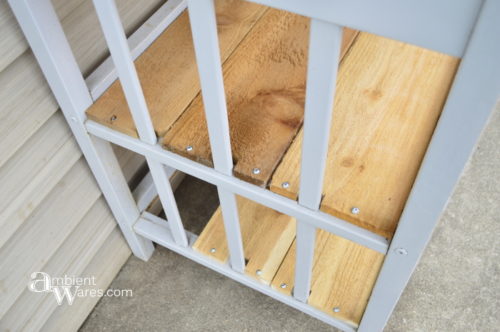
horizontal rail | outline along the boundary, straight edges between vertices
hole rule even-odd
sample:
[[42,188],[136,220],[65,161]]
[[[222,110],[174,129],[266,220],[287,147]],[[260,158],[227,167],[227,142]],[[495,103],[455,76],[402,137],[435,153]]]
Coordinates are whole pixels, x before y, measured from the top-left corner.
[[211,168],[161,148],[159,145],[150,145],[137,139],[118,132],[92,121],[88,120],[85,125],[89,133],[140,154],[151,158],[185,173],[190,174],[212,184],[221,186],[237,194],[278,211],[296,218],[329,232],[337,235],[384,254],[387,252],[389,241],[383,237],[353,224],[320,211],[315,211],[302,207],[295,201],[241,180],[237,178],[220,173]]
[[390,0],[307,0],[247,0],[249,1],[281,9],[344,26],[413,44],[457,57],[462,57],[481,7],[483,0],[469,0],[465,1],[449,0],[426,0],[412,1]]
[[[134,60],[145,51],[160,34],[180,15],[187,5],[186,0],[169,0],[163,5],[142,25],[128,38],[128,43],[131,55]],[[111,57],[108,57],[99,67],[88,76],[85,80],[93,100],[97,100],[111,85],[117,78],[117,74],[115,66]]]
[[[227,264],[219,263],[208,257],[196,252],[190,247],[182,247],[175,244],[169,228],[169,223],[165,220],[145,212],[134,226],[135,231],[142,236],[183,256],[232,279],[288,305],[295,308],[320,320],[335,327],[347,332],[354,332],[356,328],[345,322],[332,317],[321,311],[316,309],[305,303],[296,300],[292,297],[274,290],[269,286],[262,283],[244,274],[235,271]],[[187,232],[188,240],[191,246],[196,240],[197,236],[193,233]]]

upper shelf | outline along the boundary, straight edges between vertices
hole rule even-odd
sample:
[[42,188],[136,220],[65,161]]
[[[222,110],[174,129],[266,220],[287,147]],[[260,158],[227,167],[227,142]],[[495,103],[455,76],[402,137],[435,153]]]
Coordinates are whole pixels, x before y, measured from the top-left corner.
[[[155,131],[158,136],[163,136],[200,91],[198,75],[188,15],[185,11],[156,39],[146,51],[137,58],[135,64],[147,103]],[[266,7],[243,1],[234,1],[225,0],[216,2],[216,7],[219,30],[219,43],[223,63],[236,48],[241,41],[266,11]],[[137,137],[137,131],[119,81],[117,80],[111,86],[87,111],[88,118],[131,136]]]
[[[269,181],[275,169],[301,126],[303,121],[309,26],[309,20],[301,16],[272,9],[267,11],[223,66],[223,70],[235,175],[243,179],[264,187]],[[208,165],[212,165],[211,152],[202,99],[199,95],[164,137],[163,142],[165,148]],[[354,38],[355,33],[348,31],[344,36],[344,54]],[[258,175],[253,172],[255,168],[259,169]],[[187,146],[193,148],[186,151]]]
[[[321,210],[368,229],[388,238],[392,236],[445,101],[458,64],[458,59],[410,45],[365,33],[361,33],[340,66],[333,113]],[[299,187],[300,162],[302,139],[301,130],[275,172],[270,185],[271,190],[291,198],[297,198]],[[354,207],[358,208],[358,214],[351,213]]]
[[[388,238],[392,236],[441,111],[459,61],[455,58],[410,45],[365,33],[344,29],[341,63],[338,76],[321,210],[346,220]],[[269,186],[272,191],[293,199],[298,195],[308,44],[309,18],[241,1],[217,1],[218,31],[226,94],[235,175],[259,186]],[[212,165],[211,153],[197,74],[196,64],[187,13],[183,13],[135,62],[156,132],[165,148],[207,165]],[[89,118],[136,138],[137,133],[119,83],[115,82],[87,112]],[[358,214],[351,213],[354,207],[358,208]]]

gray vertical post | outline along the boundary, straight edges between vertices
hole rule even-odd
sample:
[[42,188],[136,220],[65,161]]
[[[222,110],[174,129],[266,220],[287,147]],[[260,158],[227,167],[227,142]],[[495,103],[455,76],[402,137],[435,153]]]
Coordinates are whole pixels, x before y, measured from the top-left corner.
[[132,227],[139,217],[139,212],[117,160],[109,143],[98,138],[89,136],[84,126],[85,116],[85,110],[92,104],[92,100],[50,0],[11,0],[9,3],[29,43],[54,94],[97,181],[129,245],[136,256],[144,260],[148,260],[154,250],[152,242],[136,234]]
[[[156,136],[146,102],[135,67],[126,38],[114,0],[93,0],[96,9],[100,23],[118,73],[123,90],[131,111],[133,119],[141,140],[149,144],[153,145],[157,143]],[[178,245],[187,246],[187,238],[177,208],[169,180],[162,165],[158,162],[150,158],[146,157],[146,159],[166,215],[171,226],[171,230]]]
[[493,40],[500,35],[500,2],[496,0],[486,0],[462,61],[444,109],[405,208],[359,328],[360,331],[382,331],[390,315],[419,260],[437,222],[475,146],[500,94],[500,44]]
[[[320,206],[327,154],[336,82],[342,38],[342,28],[332,23],[311,19],[311,26],[305,108],[304,135],[302,149],[299,204],[316,211]],[[309,295],[314,255],[316,228],[298,219],[297,223],[295,280],[294,287],[294,297],[300,301],[306,302]]]
[[[232,175],[233,168],[228,120],[219,48],[214,4],[212,0],[188,0],[188,7],[197,63],[200,79],[211,148],[215,170],[226,175]],[[219,187],[218,190],[230,256],[231,267],[237,271],[243,272],[245,267],[244,255],[236,200],[233,193]]]

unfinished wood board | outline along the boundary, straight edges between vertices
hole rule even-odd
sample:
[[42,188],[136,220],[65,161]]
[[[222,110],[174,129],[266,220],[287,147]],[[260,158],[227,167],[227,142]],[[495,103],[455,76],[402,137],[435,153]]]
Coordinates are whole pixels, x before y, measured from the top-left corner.
[[[355,326],[359,324],[383,261],[384,255],[355,243],[322,230],[318,230],[317,234],[311,284],[311,292],[308,300],[308,304],[330,315],[343,320]],[[295,262],[295,254],[296,246],[295,240],[272,282],[272,288],[291,296],[294,284]],[[335,313],[334,309],[338,307],[339,311]]]
[[[270,283],[295,238],[295,222],[293,218],[239,196],[237,196],[238,209],[246,263],[245,273],[255,278],[266,284]],[[221,262],[227,262],[229,255],[220,206],[214,214],[193,246],[195,250]]]
[[[459,61],[455,58],[406,44],[361,32],[340,67],[332,123],[321,210],[349,221],[388,238],[392,236],[445,101]],[[276,171],[270,185],[272,191],[296,199],[298,194],[302,137],[301,130]],[[361,211],[356,216],[350,212],[354,206]],[[285,181],[290,185],[286,189],[281,186]]]
[[[156,133],[160,137],[165,133],[198,93],[200,89],[188,15],[184,11],[135,62],[136,67]],[[244,37],[266,10],[266,7],[244,1],[226,0],[216,1],[216,7],[221,57],[224,62]],[[88,118],[131,136],[137,137],[137,132],[134,124],[119,81],[117,80],[112,85],[87,111]]]
[[[292,13],[271,9],[265,14],[223,66],[233,157],[235,164],[234,172],[236,176],[261,186],[266,185],[279,162],[302,124],[303,116],[309,31],[309,19]],[[199,95],[165,136],[163,142],[165,148],[210,166],[212,165],[211,152],[202,99]],[[343,46],[343,53],[347,50],[357,34],[351,30],[346,30]],[[259,168],[258,175],[252,170]],[[185,150],[187,146],[193,147],[189,151]]]

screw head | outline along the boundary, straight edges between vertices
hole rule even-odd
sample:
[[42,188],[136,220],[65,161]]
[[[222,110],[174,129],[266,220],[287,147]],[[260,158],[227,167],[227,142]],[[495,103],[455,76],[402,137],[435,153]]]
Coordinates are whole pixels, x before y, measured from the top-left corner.
[[76,123],[77,122],[77,118],[75,117],[71,117],[71,121]]
[[360,209],[358,207],[354,207],[351,209],[351,213],[356,215],[360,213]]
[[286,189],[289,188],[290,185],[289,182],[283,182],[282,184],[282,188]]
[[287,288],[287,284],[286,283],[282,283],[280,286],[280,288],[284,289]]
[[189,152],[193,150],[193,147],[190,145],[189,144],[186,148],[186,152],[187,151]]
[[262,275],[263,271],[262,273],[262,270],[258,269],[257,271],[256,269],[256,275],[258,275],[258,276]]
[[256,175],[259,174],[260,174],[261,171],[260,168],[253,168],[252,173]]
[[112,115],[110,119],[111,121],[115,121],[117,119],[116,115]]
[[210,251],[210,253],[215,253],[216,252],[216,248],[211,248]]
[[402,255],[407,255],[408,253],[406,249],[402,248],[396,248],[395,251],[397,254]]
[[340,308],[339,307],[335,307],[334,306],[333,311],[337,313],[340,312]]

